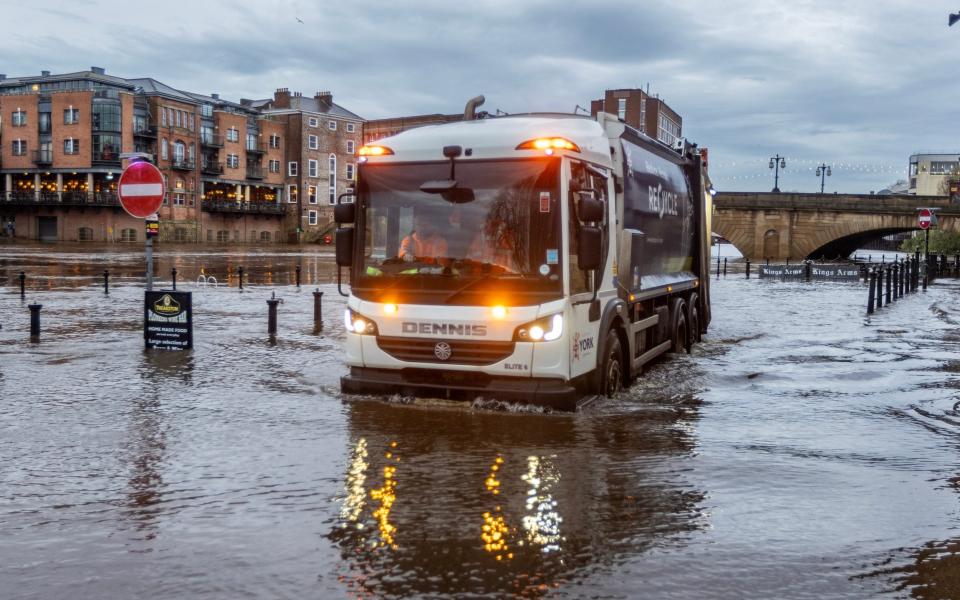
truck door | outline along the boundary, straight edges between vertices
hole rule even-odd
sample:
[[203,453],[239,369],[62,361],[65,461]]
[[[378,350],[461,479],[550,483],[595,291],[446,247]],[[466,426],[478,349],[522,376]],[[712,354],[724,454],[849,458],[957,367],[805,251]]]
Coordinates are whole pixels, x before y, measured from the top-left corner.
[[[577,244],[579,230],[584,224],[579,220],[577,206],[581,197],[591,196],[607,204],[607,180],[586,169],[583,163],[572,161],[571,166],[571,174],[568,197],[568,273],[572,311],[569,348],[570,354],[570,377],[574,378],[595,369],[597,361],[597,352],[600,342],[598,337],[599,315],[595,310],[591,315],[591,305],[594,299],[595,286],[599,285],[595,272],[583,271],[577,263],[578,248]],[[605,230],[606,222],[599,224]],[[604,215],[609,212],[605,208]]]

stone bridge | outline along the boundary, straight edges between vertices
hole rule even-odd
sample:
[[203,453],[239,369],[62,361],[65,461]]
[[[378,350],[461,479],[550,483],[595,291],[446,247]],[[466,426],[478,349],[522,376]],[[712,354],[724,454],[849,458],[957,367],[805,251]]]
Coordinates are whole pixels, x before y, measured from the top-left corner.
[[870,241],[891,234],[917,230],[917,207],[938,207],[938,229],[960,232],[960,203],[953,202],[947,197],[896,195],[871,195],[726,192],[714,196],[712,223],[713,232],[724,237],[746,256],[756,261],[768,258],[775,261],[846,257]]

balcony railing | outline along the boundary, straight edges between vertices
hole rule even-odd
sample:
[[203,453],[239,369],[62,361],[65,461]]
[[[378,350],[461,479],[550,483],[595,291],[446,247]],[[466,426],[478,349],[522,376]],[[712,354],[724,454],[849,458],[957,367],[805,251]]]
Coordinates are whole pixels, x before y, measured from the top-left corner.
[[145,125],[135,124],[134,126],[133,133],[135,136],[157,138],[157,127],[154,125]]
[[223,137],[220,135],[201,135],[201,145],[208,147],[223,148]]
[[171,168],[178,170],[193,170],[195,167],[195,161],[192,159],[183,158],[181,159],[175,158],[171,160]]
[[285,214],[285,205],[273,202],[249,202],[213,201],[202,201],[202,210],[206,212],[249,214],[281,215]]
[[0,202],[4,205],[33,206],[87,207],[120,206],[117,194],[108,192],[98,193],[74,192],[46,192],[20,191],[18,192],[7,192],[0,194]]
[[224,171],[224,167],[223,163],[209,162],[204,162],[201,167],[201,171],[203,174],[214,175],[222,175]]
[[53,155],[52,150],[37,150],[33,152],[33,160],[35,164],[40,165],[47,165],[52,164],[53,160]]
[[117,152],[94,152],[92,156],[92,161],[94,164],[101,165],[115,166],[119,167],[121,163],[121,160]]
[[266,152],[266,146],[263,142],[259,142],[255,143],[247,142],[245,147],[248,153],[255,153],[262,154]]
[[262,167],[248,165],[246,168],[246,177],[249,179],[256,179],[260,180],[264,179],[264,171]]

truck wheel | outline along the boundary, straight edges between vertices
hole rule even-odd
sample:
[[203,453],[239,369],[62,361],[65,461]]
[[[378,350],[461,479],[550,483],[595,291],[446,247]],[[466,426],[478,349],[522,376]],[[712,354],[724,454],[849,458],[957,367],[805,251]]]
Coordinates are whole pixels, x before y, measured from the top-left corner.
[[619,337],[614,330],[608,332],[604,347],[605,351],[600,372],[600,392],[607,397],[613,397],[622,391],[625,371],[622,348]]
[[687,349],[689,342],[689,333],[687,315],[687,308],[682,299],[676,299],[672,307],[671,316],[673,320],[671,353],[679,353]]
[[687,348],[688,354],[693,344],[701,342],[702,338],[702,327],[699,316],[699,303],[697,294],[692,294],[688,306],[688,318],[690,343]]

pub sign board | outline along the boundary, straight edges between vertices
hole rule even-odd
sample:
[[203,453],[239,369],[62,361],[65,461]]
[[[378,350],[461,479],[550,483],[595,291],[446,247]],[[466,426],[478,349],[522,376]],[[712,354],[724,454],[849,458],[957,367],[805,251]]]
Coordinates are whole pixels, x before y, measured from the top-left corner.
[[170,350],[180,350],[191,349],[193,344],[192,327],[192,296],[190,292],[166,291],[145,291],[144,322],[144,335],[146,348],[154,348]]

